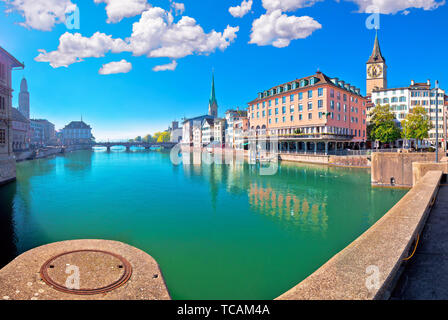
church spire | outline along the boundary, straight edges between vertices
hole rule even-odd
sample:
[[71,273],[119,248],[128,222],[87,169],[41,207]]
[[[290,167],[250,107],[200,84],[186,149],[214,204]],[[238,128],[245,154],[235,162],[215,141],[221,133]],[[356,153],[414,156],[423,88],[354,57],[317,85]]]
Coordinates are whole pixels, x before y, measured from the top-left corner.
[[386,61],[381,52],[380,46],[378,38],[378,30],[376,30],[376,33],[374,47],[371,55],[368,61],[368,63],[377,63],[381,62],[385,63]]
[[211,95],[209,101],[209,108],[208,113],[210,116],[217,117],[218,111],[218,103],[216,99],[215,88],[214,75],[214,71],[212,71],[212,84]]

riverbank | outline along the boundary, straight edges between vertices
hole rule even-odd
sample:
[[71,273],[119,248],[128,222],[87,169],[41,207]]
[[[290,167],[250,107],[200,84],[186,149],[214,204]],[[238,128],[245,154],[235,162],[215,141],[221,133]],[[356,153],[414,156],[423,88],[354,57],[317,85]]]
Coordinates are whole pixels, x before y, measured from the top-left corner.
[[83,150],[87,150],[91,149],[91,146],[81,145],[71,145],[69,146],[51,146],[30,151],[25,151],[15,154],[16,162],[31,160],[41,159],[46,158],[60,154],[63,154],[75,151]]
[[[277,154],[280,161],[315,164],[343,167],[362,168],[367,169],[371,168],[371,155],[355,155],[351,156],[339,155],[331,155],[308,153],[309,154],[301,153],[291,153],[281,152]],[[250,159],[250,152],[247,150],[239,150],[227,148],[215,148],[210,150],[211,153],[224,157],[240,157],[246,159]],[[200,153],[209,152],[209,149],[203,148],[190,147],[182,146],[182,151],[190,153]]]

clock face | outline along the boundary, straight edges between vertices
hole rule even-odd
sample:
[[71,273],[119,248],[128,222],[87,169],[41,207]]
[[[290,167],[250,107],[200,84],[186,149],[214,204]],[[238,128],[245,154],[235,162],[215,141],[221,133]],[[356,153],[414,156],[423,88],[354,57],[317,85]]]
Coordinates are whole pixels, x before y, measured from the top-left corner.
[[382,76],[383,72],[383,67],[379,64],[371,64],[373,65],[369,65],[368,70],[368,76],[371,78],[377,78]]

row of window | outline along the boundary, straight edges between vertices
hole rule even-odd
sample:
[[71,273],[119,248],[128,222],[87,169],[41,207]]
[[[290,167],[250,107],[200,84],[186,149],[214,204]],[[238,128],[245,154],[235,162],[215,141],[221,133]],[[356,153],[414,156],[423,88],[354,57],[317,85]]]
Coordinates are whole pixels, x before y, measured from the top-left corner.
[[351,135],[357,137],[366,137],[366,131],[362,130],[345,128],[333,127],[303,127],[301,128],[297,128],[277,129],[273,129],[269,130],[271,134],[279,135],[286,134],[294,134],[298,130],[302,133],[307,134],[324,133],[328,133],[340,135]]
[[391,99],[387,98],[381,99],[376,99],[376,101],[375,101],[377,105],[380,104],[396,103],[401,102],[406,102],[407,100],[408,99],[404,96],[400,96],[402,97],[392,97]]
[[[326,114],[322,112],[318,112],[318,118],[322,120],[325,116],[326,117],[333,119],[335,118],[335,116],[333,112]],[[338,121],[342,121],[347,122],[347,117],[345,114],[343,118],[342,118],[341,114],[337,114],[336,118]],[[350,117],[350,122],[353,123],[359,123],[359,118],[355,117]],[[312,113],[308,113],[308,120],[312,120],[313,119],[313,115]],[[303,115],[299,113],[298,118],[299,121],[303,120]],[[289,118],[290,121],[293,122],[295,118],[294,119],[294,115],[290,115]],[[284,116],[280,119],[282,119],[282,123],[286,123],[286,116]],[[274,123],[279,123],[279,118],[276,117]],[[272,118],[269,118],[268,123],[272,125]],[[365,120],[363,120],[364,125],[365,124]]]
[[259,97],[260,99],[264,97],[271,96],[273,95],[282,93],[290,90],[294,90],[300,88],[298,87],[302,88],[308,85],[312,85],[316,84],[319,79],[313,77],[309,79],[308,80],[304,79],[299,82],[295,82],[291,84],[286,84],[286,85],[275,88],[273,88],[262,93],[259,93]]

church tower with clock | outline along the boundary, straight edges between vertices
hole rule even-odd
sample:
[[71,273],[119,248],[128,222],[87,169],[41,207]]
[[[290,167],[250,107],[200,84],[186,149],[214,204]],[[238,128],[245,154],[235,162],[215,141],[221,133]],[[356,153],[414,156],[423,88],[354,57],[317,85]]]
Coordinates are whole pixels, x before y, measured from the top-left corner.
[[386,60],[383,56],[380,47],[378,37],[378,31],[376,34],[374,46],[373,51],[367,63],[367,83],[366,90],[367,96],[370,96],[374,88],[387,89],[387,69]]

